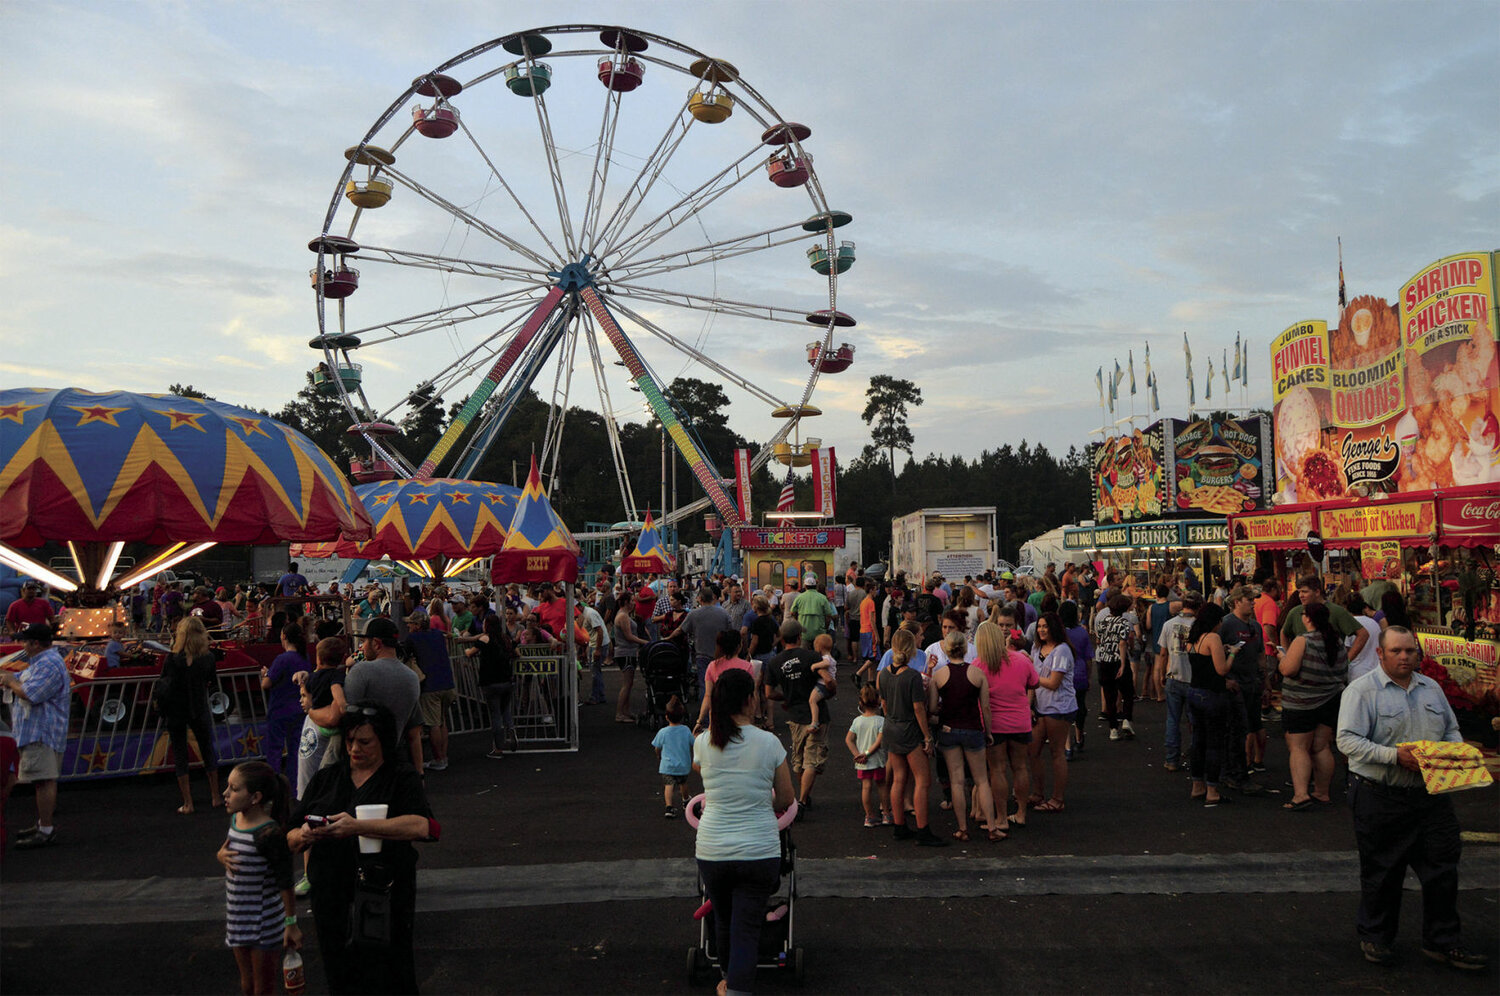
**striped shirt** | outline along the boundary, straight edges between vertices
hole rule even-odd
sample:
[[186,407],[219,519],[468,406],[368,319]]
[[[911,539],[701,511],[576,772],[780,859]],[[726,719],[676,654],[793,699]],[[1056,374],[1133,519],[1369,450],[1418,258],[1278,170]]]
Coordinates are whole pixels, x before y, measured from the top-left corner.
[[1348,682],[1347,660],[1342,644],[1335,647],[1335,657],[1332,663],[1328,661],[1322,635],[1316,631],[1303,634],[1304,647],[1300,668],[1296,676],[1283,678],[1282,687],[1282,709],[1305,710],[1315,709],[1340,696]]
[[269,821],[249,830],[241,830],[235,827],[235,818],[231,817],[227,844],[234,857],[234,869],[226,873],[226,947],[265,948],[279,946],[283,939],[285,913],[278,877],[289,883],[291,868],[290,854],[284,844],[278,849],[286,867],[280,871],[256,843],[257,832],[269,826],[275,834],[274,824]]

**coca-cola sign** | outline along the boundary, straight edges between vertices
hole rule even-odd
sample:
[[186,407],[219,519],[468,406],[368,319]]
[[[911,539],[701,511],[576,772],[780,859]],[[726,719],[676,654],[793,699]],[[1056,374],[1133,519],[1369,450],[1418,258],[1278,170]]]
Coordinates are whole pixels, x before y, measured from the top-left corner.
[[1440,530],[1444,541],[1450,545],[1489,545],[1500,541],[1500,496],[1492,497],[1442,499],[1439,503]]

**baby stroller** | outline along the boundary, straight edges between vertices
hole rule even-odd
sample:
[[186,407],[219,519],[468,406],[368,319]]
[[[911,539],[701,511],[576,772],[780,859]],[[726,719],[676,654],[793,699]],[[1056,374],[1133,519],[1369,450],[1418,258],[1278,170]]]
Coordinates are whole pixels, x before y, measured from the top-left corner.
[[[786,810],[777,814],[781,851],[781,889],[767,901],[766,921],[762,928],[757,968],[791,970],[793,983],[800,985],[804,979],[804,957],[802,948],[795,946],[794,925],[796,897],[796,849],[789,830],[797,815],[798,804],[794,801]],[[694,916],[699,922],[699,942],[687,951],[687,978],[690,985],[696,985],[717,966],[717,941],[713,910],[700,877],[698,883],[701,904]],[[683,814],[689,825],[696,830],[705,800],[701,793],[688,802]]]
[[693,684],[693,674],[690,661],[685,651],[675,642],[663,640],[648,644],[640,656],[639,670],[646,687],[647,710],[637,717],[638,725],[649,726],[653,732],[666,725],[665,708],[672,695],[678,695],[685,704],[690,700]]

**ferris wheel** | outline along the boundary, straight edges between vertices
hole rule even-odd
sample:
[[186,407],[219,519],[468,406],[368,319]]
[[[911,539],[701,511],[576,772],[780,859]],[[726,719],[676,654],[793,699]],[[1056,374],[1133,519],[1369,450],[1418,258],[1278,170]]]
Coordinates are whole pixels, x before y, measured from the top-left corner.
[[[311,243],[319,334],[309,344],[323,355],[312,375],[315,389],[340,399],[372,454],[350,466],[357,480],[471,475],[521,399],[533,390],[549,405],[544,438],[536,441],[539,463],[555,489],[570,407],[598,411],[607,430],[616,485],[629,520],[645,509],[625,465],[620,422],[649,416],[670,437],[706,495],[675,510],[668,522],[712,507],[726,525],[741,523],[737,508],[667,384],[684,374],[719,384],[757,431],[752,470],[769,461],[805,466],[800,424],[821,412],[811,401],[820,374],[844,371],[853,360],[853,346],[833,340],[855,320],[837,309],[838,276],[854,263],[854,244],[835,235],[852,217],[830,206],[806,143],[812,129],[785,118],[728,62],[652,33],[601,25],[565,25],[513,33],[473,47],[415,79],[351,148],[319,234]],[[405,450],[396,426],[424,406],[464,402],[431,453]]]

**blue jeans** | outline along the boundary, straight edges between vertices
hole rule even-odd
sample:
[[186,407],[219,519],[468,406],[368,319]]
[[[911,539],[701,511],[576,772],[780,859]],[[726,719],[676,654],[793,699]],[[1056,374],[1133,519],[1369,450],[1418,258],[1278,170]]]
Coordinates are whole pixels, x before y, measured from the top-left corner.
[[760,933],[765,920],[767,901],[779,883],[781,861],[778,857],[757,860],[717,861],[698,860],[698,867],[708,898],[713,904],[713,925],[717,958],[730,992],[753,993],[759,950]]
[[1190,683],[1169,677],[1166,681],[1166,691],[1167,712],[1165,728],[1165,745],[1166,761],[1176,763],[1183,755],[1181,744],[1181,722],[1187,706]]
[[1217,788],[1222,775],[1228,725],[1229,695],[1202,688],[1188,687],[1188,699],[1193,723],[1190,774],[1195,781],[1204,781],[1208,786]]
[[590,695],[588,701],[595,704],[602,704],[605,700],[605,690],[603,674],[604,650],[600,651],[593,655],[590,664],[592,672],[592,683]]

